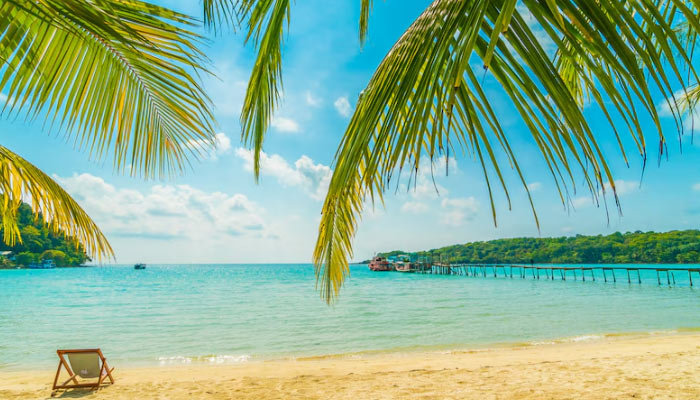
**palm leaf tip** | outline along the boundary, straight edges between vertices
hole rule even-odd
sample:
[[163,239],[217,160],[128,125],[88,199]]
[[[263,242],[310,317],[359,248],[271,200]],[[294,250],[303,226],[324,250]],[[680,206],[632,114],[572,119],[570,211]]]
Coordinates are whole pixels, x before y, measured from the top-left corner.
[[204,19],[204,26],[216,33],[223,27],[235,28],[238,23],[241,2],[237,0],[203,0],[202,2]]
[[26,160],[4,147],[0,146],[0,186],[2,201],[0,205],[0,211],[4,233],[3,239],[9,246],[21,240],[16,221],[17,212],[22,202],[28,202],[36,216],[40,216],[54,233],[63,233],[66,237],[75,239],[85,250],[90,257],[99,259],[114,258],[114,253],[107,239],[98,227],[72,197],[57,183],[47,175]]
[[373,0],[361,0],[361,6],[359,22],[359,40],[361,45],[365,43],[366,41],[369,24],[369,19],[370,13],[372,6]]

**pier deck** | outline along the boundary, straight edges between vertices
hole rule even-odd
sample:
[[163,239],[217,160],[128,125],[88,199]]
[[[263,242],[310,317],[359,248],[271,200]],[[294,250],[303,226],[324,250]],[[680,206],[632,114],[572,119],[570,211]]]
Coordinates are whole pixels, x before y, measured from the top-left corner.
[[[620,280],[622,282],[641,284],[643,280],[649,280],[654,277],[658,285],[666,284],[670,286],[684,284],[693,287],[693,275],[697,273],[696,278],[700,278],[700,268],[676,267],[671,267],[593,266],[551,266],[515,264],[462,264],[440,263],[419,263],[415,273],[447,275],[458,275],[470,277],[514,278],[540,280],[571,280],[592,281],[601,280],[616,283]],[[676,273],[679,279],[677,284]]]

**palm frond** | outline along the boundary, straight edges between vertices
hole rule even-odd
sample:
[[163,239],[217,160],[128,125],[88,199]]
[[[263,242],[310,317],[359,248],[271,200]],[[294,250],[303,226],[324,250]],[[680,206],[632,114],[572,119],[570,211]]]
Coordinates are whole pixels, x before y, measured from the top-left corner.
[[[626,130],[632,135],[641,158],[645,160],[648,135],[655,133],[661,145],[666,141],[652,93],[673,99],[673,87],[687,85],[681,69],[696,75],[689,56],[671,25],[676,18],[687,18],[698,13],[682,0],[670,0],[674,12],[659,13],[659,6],[650,0],[635,2],[564,0],[522,0],[486,1],[435,0],[401,37],[386,56],[358,100],[356,108],[336,155],[334,172],[324,206],[313,260],[322,297],[329,302],[337,295],[348,272],[348,261],[352,256],[352,241],[365,200],[379,201],[396,171],[410,171],[414,176],[421,159],[459,153],[472,155],[481,167],[488,187],[495,224],[497,220],[492,191],[498,185],[510,200],[501,164],[505,159],[527,191],[526,181],[508,137],[472,64],[478,59],[514,106],[539,149],[553,177],[564,207],[577,185],[575,176],[582,175],[585,189],[596,199],[609,186],[619,209],[614,178],[599,143],[602,133],[592,131],[581,106],[586,95],[607,115],[612,134],[617,136],[622,154],[626,157],[613,116],[620,115]],[[545,48],[546,42],[554,45],[559,62]],[[533,214],[538,218],[530,197]]]
[[259,179],[260,165],[260,156],[265,135],[280,97],[280,92],[282,85],[281,65],[282,61],[282,49],[285,21],[289,24],[290,0],[243,0],[240,9],[240,14],[244,20],[248,20],[248,32],[246,42],[252,38],[258,50],[255,65],[251,74],[247,88],[241,116],[242,134],[243,143],[254,148],[254,171],[255,179]]
[[202,0],[204,19],[204,26],[216,32],[221,27],[227,26],[233,28],[237,27],[238,21],[238,16],[237,12],[239,4],[239,0]]
[[361,6],[359,24],[359,36],[360,44],[364,44],[366,40],[369,22],[369,16],[372,6],[373,0],[361,0]]
[[131,174],[147,177],[163,176],[181,171],[189,165],[190,157],[199,155],[190,145],[193,141],[213,143],[213,119],[210,102],[199,83],[198,74],[207,71],[201,67],[209,62],[198,48],[203,39],[187,29],[197,24],[192,18],[165,8],[137,0],[104,0],[97,2],[85,2],[81,0],[45,0],[38,2],[8,0],[0,4],[0,89],[8,98],[2,113],[6,115],[25,115],[27,119],[45,118],[45,124],[66,134],[81,149],[87,149],[94,158],[101,159],[112,153],[115,167],[118,171],[130,170]]
[[0,213],[4,235],[3,239],[9,246],[21,240],[16,220],[17,212],[23,201],[29,203],[35,214],[40,215],[50,228],[56,233],[60,232],[82,244],[89,256],[101,259],[108,257],[113,257],[113,251],[107,240],[98,227],[74,200],[51,178],[26,160],[4,147],[0,146]]

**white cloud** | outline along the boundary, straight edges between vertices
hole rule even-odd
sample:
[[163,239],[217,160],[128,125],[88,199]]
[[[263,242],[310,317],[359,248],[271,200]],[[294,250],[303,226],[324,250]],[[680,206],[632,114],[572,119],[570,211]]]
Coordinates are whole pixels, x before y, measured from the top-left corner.
[[527,187],[530,192],[534,192],[540,190],[542,186],[541,182],[532,182],[527,185]]
[[458,172],[457,160],[451,156],[447,161],[445,156],[443,155],[435,158],[431,161],[429,157],[423,156],[421,159],[418,172],[419,174],[427,177],[445,175],[446,173],[453,174]]
[[[634,192],[639,189],[639,185],[637,182],[621,180],[614,180],[617,195],[620,196],[626,195]],[[612,192],[612,186],[610,183],[606,183],[605,188],[607,192]]]
[[417,201],[411,201],[404,203],[401,209],[402,212],[416,214],[421,214],[426,212],[430,209],[425,203]]
[[594,204],[594,200],[589,196],[580,196],[573,199],[572,200],[572,204],[574,208],[581,208],[592,205]]
[[273,128],[280,132],[287,133],[294,133],[299,132],[300,128],[298,123],[292,119],[283,117],[276,117],[272,120],[271,124]]
[[408,192],[411,198],[415,200],[427,200],[436,199],[441,196],[445,196],[449,194],[448,189],[427,177],[421,176],[419,175],[416,179],[415,184],[412,183],[408,189]]
[[306,91],[305,94],[305,100],[307,104],[313,107],[317,107],[321,106],[322,102],[323,101],[319,98],[314,96],[310,91]]
[[346,117],[346,118],[350,116],[352,112],[352,108],[348,100],[347,96],[343,96],[336,99],[334,103],[334,106],[337,111],[341,116]]
[[478,203],[474,197],[468,197],[466,198],[453,198],[451,199],[447,198],[442,200],[441,205],[444,208],[452,208],[467,209],[475,211],[478,209]]
[[229,153],[231,149],[231,140],[223,131],[215,134],[213,142],[205,140],[193,140],[189,142],[190,147],[194,150],[205,154],[210,160],[217,160],[219,156]]
[[[618,197],[626,196],[639,190],[639,185],[637,182],[621,180],[615,180],[615,186]],[[587,195],[585,196],[580,196],[572,199],[572,204],[574,208],[582,208],[595,205],[595,201],[591,195]],[[606,194],[612,194],[612,186],[609,182],[604,184],[605,188]],[[603,196],[602,190],[598,190],[598,196],[599,202],[602,203],[601,195]]]
[[700,191],[700,182],[699,182],[697,183],[696,183],[692,185],[692,189],[695,191]]
[[[314,200],[324,200],[332,174],[332,170],[327,166],[319,163],[315,163],[312,159],[305,155],[303,155],[291,165],[281,156],[277,154],[269,155],[263,152],[261,154],[261,174],[275,177],[281,185],[291,187],[299,187],[305,190],[308,195]],[[248,171],[253,171],[253,154],[252,150],[241,148],[236,149],[236,155],[240,158],[244,160],[244,168]]]
[[228,153],[231,149],[231,141],[229,137],[224,133],[220,132],[215,135],[215,140],[217,151],[219,154],[223,154]]
[[451,157],[448,159],[444,156],[440,156],[431,161],[428,156],[421,158],[418,170],[407,184],[401,184],[400,189],[403,192],[407,192],[409,197],[402,206],[402,212],[418,214],[427,212],[430,208],[426,203],[448,196],[450,191],[435,180],[444,175],[447,170],[451,174],[458,172],[457,163],[456,159]]
[[450,157],[446,164],[446,156],[440,156],[431,161],[428,157],[421,158],[418,170],[411,179],[410,185],[402,185],[401,188],[406,189],[413,200],[421,200],[436,199],[441,196],[444,197],[449,193],[445,187],[436,182],[437,178],[444,176],[446,172],[453,174],[458,172],[457,162],[455,158]]
[[[674,99],[679,103],[686,93],[684,89],[680,89],[675,92],[674,93],[673,97],[659,102],[656,106],[658,114],[663,117],[670,118],[678,117],[678,111],[674,105]],[[681,116],[684,128],[690,130],[697,130],[700,126],[700,110],[697,106],[687,109],[680,108],[683,113]]]
[[155,185],[146,190],[121,189],[107,183],[102,178],[86,173],[65,177],[54,176],[60,183],[81,205],[98,224],[109,238],[139,238],[157,240],[175,240],[180,239],[205,241],[214,238],[253,236],[273,236],[264,219],[265,210],[242,194],[231,195],[220,192],[205,192],[187,185]]
[[444,225],[453,226],[461,226],[466,222],[474,218],[478,211],[479,205],[478,201],[472,196],[464,198],[446,198],[442,200],[441,205],[443,211],[441,221]]

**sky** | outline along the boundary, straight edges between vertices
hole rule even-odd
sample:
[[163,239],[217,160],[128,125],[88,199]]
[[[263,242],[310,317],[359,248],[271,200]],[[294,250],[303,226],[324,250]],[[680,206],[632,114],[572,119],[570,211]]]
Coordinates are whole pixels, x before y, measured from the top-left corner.
[[[253,46],[245,44],[241,33],[223,31],[203,47],[217,77],[204,77],[204,85],[215,106],[218,147],[181,176],[165,180],[145,181],[116,173],[109,159],[93,160],[87,152],[76,150],[60,132],[46,132],[40,120],[28,122],[19,117],[0,120],[3,144],[53,176],[97,222],[115,250],[117,263],[246,263],[253,262],[310,263],[324,196],[332,173],[334,155],[358,97],[387,51],[430,2],[413,0],[374,2],[367,44],[362,48],[358,41],[359,0],[313,1],[294,2],[283,54],[284,93],[265,142],[260,183],[256,184],[252,174],[252,153],[240,144],[240,110],[255,54]],[[511,211],[501,190],[495,196],[498,226],[494,226],[488,193],[478,162],[467,155],[451,155],[449,175],[437,174],[433,184],[425,164],[414,186],[399,185],[397,191],[387,192],[384,205],[370,206],[363,214],[354,243],[356,261],[366,259],[377,252],[398,249],[416,251],[459,243],[522,236],[539,237],[606,234],[618,231],[696,229],[700,222],[700,150],[688,134],[679,140],[673,119],[666,117],[663,122],[669,141],[669,160],[648,163],[643,172],[641,158],[631,150],[629,168],[624,164],[611,130],[593,106],[585,111],[611,165],[620,197],[622,212],[594,204],[585,188],[572,195],[571,208],[562,205],[551,177],[528,132],[505,97],[495,89],[489,93],[521,163],[538,212],[540,227],[536,225],[524,190],[510,170],[506,175],[512,199]],[[161,1],[172,8],[194,15],[201,15],[198,1]],[[651,159],[657,158],[653,144],[649,149]],[[436,170],[444,170],[444,157]],[[659,108],[663,112],[663,98],[658,99]],[[650,125],[651,144],[655,134]]]

